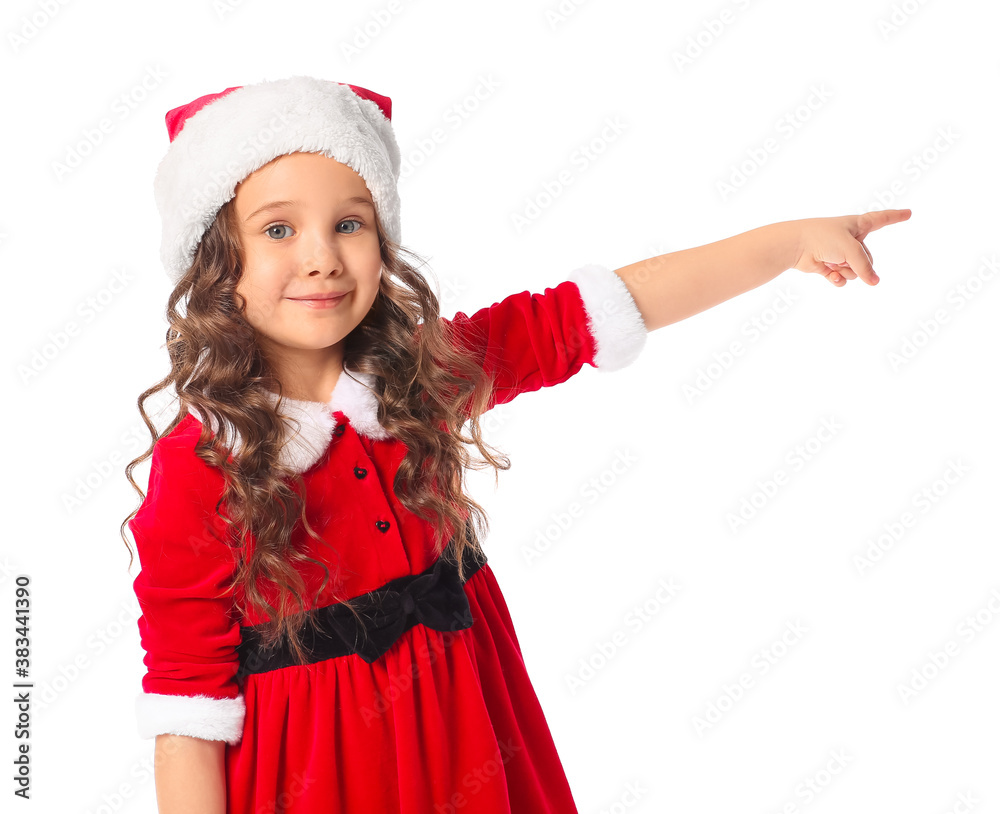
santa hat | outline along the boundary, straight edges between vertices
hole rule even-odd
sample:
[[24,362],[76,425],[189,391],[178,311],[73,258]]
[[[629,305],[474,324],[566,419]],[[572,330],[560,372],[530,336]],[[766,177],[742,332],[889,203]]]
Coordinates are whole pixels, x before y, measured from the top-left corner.
[[358,86],[304,76],[228,88],[220,93],[209,94],[169,111],[165,117],[171,143],[155,174],[154,197],[162,219],[161,259],[171,281],[176,284],[190,266],[198,245],[222,206],[235,196],[235,187],[251,173],[281,155],[297,152],[319,152],[354,169],[365,181],[389,241],[400,243],[398,180],[400,169],[400,153],[391,124],[391,99]]

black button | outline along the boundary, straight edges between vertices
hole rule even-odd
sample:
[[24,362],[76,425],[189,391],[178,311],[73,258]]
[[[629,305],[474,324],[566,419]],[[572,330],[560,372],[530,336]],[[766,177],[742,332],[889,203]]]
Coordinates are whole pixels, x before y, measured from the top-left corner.
[[342,424],[338,424],[333,431],[334,435],[338,436],[342,435],[345,430],[346,425]]
[[376,526],[380,531],[385,532],[389,529],[390,525],[389,521],[376,521]]
[[367,474],[367,469],[356,466],[355,465],[354,472],[355,476],[360,479],[364,478]]

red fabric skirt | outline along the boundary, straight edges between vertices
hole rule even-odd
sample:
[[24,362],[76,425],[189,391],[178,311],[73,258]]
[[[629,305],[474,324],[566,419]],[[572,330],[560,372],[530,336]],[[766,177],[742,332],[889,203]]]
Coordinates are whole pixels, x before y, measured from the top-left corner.
[[227,810],[231,814],[320,813],[481,814],[576,814],[577,810],[552,736],[527,672],[505,600],[489,564],[484,564],[463,584],[474,622],[471,628],[446,633],[418,624],[406,631],[382,657],[370,664],[355,654],[248,675],[245,684],[246,719],[241,743],[226,746]]

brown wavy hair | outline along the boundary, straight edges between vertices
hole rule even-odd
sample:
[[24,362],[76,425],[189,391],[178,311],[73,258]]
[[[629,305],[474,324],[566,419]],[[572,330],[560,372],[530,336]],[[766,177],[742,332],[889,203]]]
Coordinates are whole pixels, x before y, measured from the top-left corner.
[[[264,609],[269,621],[259,629],[265,649],[285,640],[299,664],[306,662],[301,636],[307,623],[315,624],[314,611],[306,611],[302,596],[306,586],[295,565],[307,561],[321,564],[327,574],[310,605],[332,578],[328,566],[294,547],[291,533],[300,521],[313,539],[321,539],[305,518],[303,475],[280,466],[278,453],[290,430],[280,414],[282,387],[244,314],[246,302],[236,291],[245,262],[232,199],[223,206],[197,248],[192,264],[171,292],[166,309],[170,373],[140,395],[136,405],[151,435],[150,447],[126,466],[126,477],[140,496],[140,503],[121,525],[122,537],[133,558],[125,530],[146,497],[131,475],[134,467],[151,456],[159,438],[169,434],[194,406],[205,419],[195,453],[202,461],[223,471],[225,487],[215,509],[228,528],[237,568],[226,593],[241,585],[246,602],[239,602],[239,610]],[[373,308],[345,340],[344,366],[374,375],[379,423],[408,448],[392,486],[403,507],[431,522],[439,556],[449,539],[463,579],[462,556],[468,546],[483,560],[479,541],[490,528],[485,510],[463,490],[464,469],[494,467],[494,477],[511,466],[506,456],[483,441],[478,418],[488,406],[495,382],[471,350],[457,345],[440,316],[438,299],[416,267],[402,258],[418,256],[388,239],[376,212],[375,218],[383,270]],[[173,384],[179,399],[178,413],[160,435],[144,409],[146,399]],[[271,606],[257,585],[260,578],[278,586],[278,607]],[[239,457],[231,456],[228,427],[234,428],[242,443]],[[474,442],[483,458],[472,458],[465,446]],[[348,596],[340,600],[360,619]],[[461,431],[468,419],[471,437]]]

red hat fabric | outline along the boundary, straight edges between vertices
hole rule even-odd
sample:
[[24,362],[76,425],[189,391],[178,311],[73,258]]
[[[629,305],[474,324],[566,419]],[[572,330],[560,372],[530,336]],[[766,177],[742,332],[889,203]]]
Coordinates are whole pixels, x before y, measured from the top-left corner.
[[172,143],[183,127],[188,118],[196,113],[207,104],[243,86],[235,86],[218,93],[204,95],[189,103],[172,109],[165,116],[169,139]]
[[236,186],[248,175],[279,156],[295,152],[319,152],[351,167],[364,179],[390,241],[400,243],[398,180],[402,160],[391,124],[391,99],[360,86],[302,76],[250,85],[230,87],[218,93],[207,94],[167,112],[165,118],[170,144],[154,178],[154,195],[163,225],[160,256],[169,277],[176,284],[189,268],[199,243],[222,206],[234,196]]

